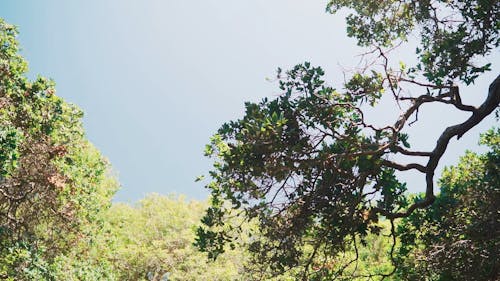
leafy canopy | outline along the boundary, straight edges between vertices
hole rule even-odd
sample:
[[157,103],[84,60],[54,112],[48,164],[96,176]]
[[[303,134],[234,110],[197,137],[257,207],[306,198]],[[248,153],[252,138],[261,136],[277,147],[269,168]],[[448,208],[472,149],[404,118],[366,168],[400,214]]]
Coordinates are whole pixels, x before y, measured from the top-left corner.
[[84,265],[77,260],[85,258],[86,248],[91,241],[92,236],[99,228],[100,212],[109,206],[111,197],[117,188],[118,184],[111,174],[109,164],[89,142],[85,137],[81,123],[82,113],[76,106],[68,103],[56,95],[54,82],[41,76],[30,82],[26,77],[27,63],[18,53],[17,33],[16,28],[0,19],[0,279],[17,280],[56,280],[52,266],[57,267],[58,262],[68,255],[74,255],[74,264]]
[[500,201],[500,129],[493,129],[482,135],[481,143],[490,146],[490,151],[482,156],[468,151],[456,166],[448,168],[444,171],[439,183],[441,188],[435,202],[430,208],[416,211],[402,221],[398,228],[401,244],[397,254],[398,261],[401,265],[396,274],[406,280],[415,280],[422,276],[427,276],[429,280],[495,280],[498,276],[498,262],[500,238],[500,229],[498,208]]
[[[206,148],[206,155],[215,158],[210,176],[214,180],[206,186],[211,190],[211,205],[202,221],[205,225],[198,229],[197,246],[214,258],[225,250],[225,245],[238,242],[238,237],[249,231],[234,223],[234,216],[246,222],[256,222],[259,229],[250,232],[254,239],[245,244],[263,266],[270,268],[270,275],[278,275],[292,268],[300,268],[303,280],[329,279],[341,275],[346,267],[329,267],[337,255],[363,242],[367,234],[381,232],[378,223],[381,216],[390,220],[393,240],[390,256],[394,254],[396,239],[394,219],[408,216],[417,209],[425,208],[434,202],[434,172],[452,137],[459,138],[496,109],[500,101],[499,78],[493,81],[482,104],[478,107],[462,103],[459,88],[469,84],[490,68],[490,64],[476,65],[477,61],[499,46],[498,20],[500,5],[497,1],[369,1],[333,0],[328,3],[327,10],[333,13],[343,8],[349,8],[351,13],[347,18],[348,34],[358,40],[359,45],[369,48],[365,56],[366,66],[350,74],[342,90],[332,89],[324,79],[324,71],[305,62],[287,71],[278,70],[277,78],[282,95],[272,100],[266,99],[259,103],[246,103],[244,118],[223,124]],[[470,113],[470,117],[463,122],[446,128],[436,140],[436,146],[430,151],[414,151],[405,129],[418,120],[418,110],[429,104],[443,104],[454,110]],[[402,113],[392,124],[377,127],[364,118],[366,107],[375,107],[383,95],[390,95]],[[426,191],[419,201],[409,200],[403,195],[407,187],[394,176],[396,171],[416,170],[424,174]],[[390,59],[390,51],[405,43],[412,33],[421,39],[416,52],[419,59],[416,65],[407,67],[403,62],[396,68]],[[411,163],[401,163],[394,160],[397,154],[408,156]],[[414,97],[406,90],[418,87],[422,93]],[[378,274],[383,278],[393,273],[394,269]],[[415,159],[426,159],[426,165]]]

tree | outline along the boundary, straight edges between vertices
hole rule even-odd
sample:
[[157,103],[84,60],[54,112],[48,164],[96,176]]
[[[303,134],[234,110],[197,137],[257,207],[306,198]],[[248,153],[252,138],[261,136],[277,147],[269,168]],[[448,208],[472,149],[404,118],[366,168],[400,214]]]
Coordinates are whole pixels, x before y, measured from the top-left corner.
[[86,249],[90,242],[93,234],[99,229],[100,212],[109,206],[111,197],[119,186],[111,173],[109,164],[85,137],[81,123],[82,113],[76,106],[68,103],[56,95],[54,82],[39,76],[34,82],[26,79],[27,63],[18,53],[17,33],[16,28],[0,19],[0,279],[17,280],[53,280],[58,273],[51,268],[64,265],[59,263],[67,254],[75,257],[75,265],[78,258],[85,260]]
[[[380,233],[378,221],[381,216],[390,220],[393,245],[389,253],[393,256],[396,242],[395,219],[406,217],[416,210],[430,206],[435,201],[434,172],[452,137],[459,138],[498,108],[500,100],[500,76],[493,81],[482,104],[477,107],[465,104],[461,100],[460,89],[474,82],[477,77],[490,69],[490,64],[477,65],[478,60],[498,48],[500,3],[496,1],[421,1],[401,0],[377,1],[333,0],[328,3],[327,11],[334,13],[346,7],[352,13],[347,17],[348,35],[357,39],[360,46],[368,47],[366,66],[351,75],[342,91],[330,87],[324,80],[324,71],[306,62],[284,72],[279,68],[277,77],[282,94],[275,99],[245,104],[246,111],[243,118],[223,124],[206,149],[206,155],[216,158],[211,175],[213,181],[207,186],[211,191],[211,205],[203,219],[204,226],[199,228],[197,246],[214,258],[225,250],[225,245],[236,240],[243,230],[230,222],[235,215],[246,221],[257,221],[259,238],[247,244],[248,248],[261,263],[270,267],[271,276],[299,267],[303,280],[331,279],[341,275],[346,267],[330,267],[339,253],[358,245],[368,233]],[[446,128],[437,139],[432,151],[412,151],[409,134],[404,133],[407,127],[418,120],[418,110],[429,104],[443,104],[454,110],[470,113],[470,117],[463,122]],[[390,95],[402,112],[394,123],[379,127],[369,123],[363,115],[366,107],[376,107],[382,95]],[[395,171],[416,170],[425,175],[426,194],[419,201],[408,201],[405,195],[406,185],[396,178]],[[416,53],[418,61],[415,65],[394,67],[390,58],[390,51],[405,43],[409,35],[418,33],[420,40]],[[394,161],[395,154],[415,159],[407,164]],[[408,95],[407,88],[420,88],[421,95]],[[378,275],[384,278],[394,272],[394,268]],[[421,158],[425,158],[428,164],[418,164]]]
[[500,197],[500,129],[489,131],[482,136],[481,143],[489,146],[491,151],[481,156],[468,151],[461,159],[457,166],[446,169],[440,181],[441,192],[437,197],[435,202],[430,208],[416,211],[402,221],[398,229],[402,243],[397,255],[401,265],[398,269],[398,275],[407,280],[415,280],[426,276],[428,280],[498,280],[500,235],[500,216],[498,212]]
[[115,203],[105,214],[105,230],[96,240],[97,248],[101,255],[96,259],[101,262],[109,262],[112,266],[115,277],[106,280],[225,280],[238,280],[239,276],[243,274],[242,267],[244,260],[243,252],[239,249],[226,253],[218,262],[209,264],[200,252],[193,246],[194,238],[193,230],[199,222],[205,208],[205,203],[194,201],[186,202],[183,197],[173,196],[163,196],[156,194],[150,194],[135,206],[119,203]]

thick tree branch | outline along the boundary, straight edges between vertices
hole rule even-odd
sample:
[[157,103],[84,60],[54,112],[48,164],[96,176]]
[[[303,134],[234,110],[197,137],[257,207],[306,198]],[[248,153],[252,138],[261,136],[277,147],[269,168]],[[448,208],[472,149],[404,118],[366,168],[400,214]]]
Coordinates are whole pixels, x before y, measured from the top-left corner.
[[395,148],[397,152],[398,152],[405,155],[413,156],[417,156],[428,157],[432,155],[432,152],[416,151],[410,151],[399,146],[396,146]]
[[441,158],[446,150],[450,140],[454,137],[460,138],[472,128],[478,124],[498,107],[500,103],[500,75],[490,84],[489,89],[488,96],[481,106],[474,111],[471,117],[470,117],[463,123],[448,127],[441,135],[438,139],[435,147],[431,154],[428,162],[425,167],[426,179],[426,191],[424,200],[414,203],[404,212],[393,213],[384,209],[374,208],[375,211],[391,219],[406,217],[412,213],[416,208],[424,208],[432,204],[435,199],[434,190],[434,173]]
[[[461,100],[457,94],[456,95],[457,91],[455,88],[455,90],[450,92],[444,97],[441,96],[435,97],[428,95],[423,95],[417,98],[409,97],[401,97],[398,99],[403,100],[411,100],[418,101],[420,98],[420,104],[426,102],[438,102],[455,106],[458,109],[464,111],[474,112],[478,109],[474,107],[474,106],[462,104]],[[445,99],[443,98],[447,97],[450,99]]]
[[433,193],[432,186],[434,171],[438,164],[440,159],[446,150],[448,144],[452,137],[456,136],[459,140],[464,134],[483,120],[487,116],[493,112],[499,105],[500,101],[500,75],[490,84],[488,96],[481,106],[464,122],[447,128],[439,138],[430,158],[427,165],[428,172],[427,175],[427,186],[426,195]]
[[415,169],[423,173],[426,173],[427,170],[425,166],[415,163],[405,164],[407,165],[401,164],[387,160],[382,160],[382,164],[385,166],[390,167],[396,169],[400,171],[404,171],[412,169]]

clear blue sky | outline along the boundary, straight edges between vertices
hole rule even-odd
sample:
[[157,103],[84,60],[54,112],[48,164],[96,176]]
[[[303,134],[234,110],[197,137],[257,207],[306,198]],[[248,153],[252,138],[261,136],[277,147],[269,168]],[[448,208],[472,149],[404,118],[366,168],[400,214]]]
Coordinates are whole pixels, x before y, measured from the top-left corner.
[[[326,1],[265,0],[145,1],[120,0],[48,1],[2,0],[0,4],[0,16],[19,27],[22,53],[30,63],[30,77],[40,74],[54,79],[57,84],[57,93],[68,101],[79,105],[85,112],[84,124],[89,138],[111,162],[118,174],[122,187],[116,197],[116,201],[136,201],[149,192],[186,194],[189,198],[204,199],[208,193],[201,184],[194,182],[195,177],[206,173],[210,167],[210,160],[203,157],[203,149],[210,137],[223,122],[242,116],[244,101],[257,101],[266,96],[270,97],[278,95],[276,84],[266,81],[265,77],[272,77],[277,67],[285,68],[307,60],[326,69],[331,84],[338,86],[343,80],[340,66],[355,66],[359,59],[354,56],[362,52],[345,34],[345,26],[341,15],[332,16],[324,12]],[[444,115],[439,108],[428,112],[422,126],[412,128],[412,137],[422,143],[422,148],[431,147],[441,129],[465,119],[463,115]],[[489,118],[458,142],[453,142],[443,162],[448,165],[456,162],[459,155],[467,148],[476,150],[477,134],[496,124],[494,118]],[[488,84],[498,72],[499,54],[488,59],[494,64],[494,71],[480,79],[473,88],[463,90],[464,100],[477,104],[485,95]],[[409,176],[412,191],[423,190],[423,177]],[[401,53],[401,60],[412,60],[411,51]],[[373,118],[384,119],[384,109]]]

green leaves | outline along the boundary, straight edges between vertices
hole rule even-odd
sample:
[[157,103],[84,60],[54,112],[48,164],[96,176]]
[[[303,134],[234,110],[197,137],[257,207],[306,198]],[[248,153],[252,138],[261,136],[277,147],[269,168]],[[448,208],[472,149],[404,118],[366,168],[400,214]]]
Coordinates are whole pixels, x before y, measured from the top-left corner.
[[[108,260],[116,277],[108,280],[151,280],[150,276],[164,277],[168,275],[172,280],[234,280],[242,273],[242,269],[245,259],[240,249],[229,250],[227,254],[220,256],[216,262],[207,261],[206,255],[197,251],[193,244],[195,240],[195,231],[203,214],[206,204],[195,201],[186,201],[182,196],[164,196],[152,193],[133,206],[120,203],[115,204],[106,212],[105,221],[105,226],[109,231],[98,236],[98,249],[106,255],[97,261],[104,262]],[[216,240],[224,238],[207,231],[206,235]],[[208,247],[211,245],[203,244],[209,240],[197,240],[198,244]],[[217,212],[212,207],[210,212]],[[204,231],[198,228],[197,232]]]
[[[488,153],[481,155],[467,152],[456,166],[446,168],[439,182],[440,192],[434,204],[427,209],[415,212],[401,223],[398,231],[401,238],[401,246],[398,252],[398,276],[403,279],[413,279],[419,276],[432,276],[437,280],[488,280],[496,275],[496,270],[499,238],[498,213],[497,207],[500,196],[500,173],[499,169],[500,159],[496,145],[500,138],[499,129],[493,129],[482,135],[482,140],[492,148]],[[409,200],[420,200],[416,197]]]
[[409,148],[411,147],[410,143],[408,142],[409,136],[408,134],[404,133],[398,133],[398,139],[402,144],[404,147]]
[[[461,103],[458,93],[446,93],[449,89],[457,90],[457,81],[468,85],[490,68],[490,64],[476,65],[476,59],[487,55],[500,45],[497,19],[500,14],[500,3],[493,1],[380,1],[332,0],[327,3],[327,11],[334,13],[345,7],[351,13],[346,18],[348,35],[356,38],[359,45],[372,48],[364,55],[376,57],[345,82],[345,91],[337,91],[325,83],[323,70],[306,62],[286,71],[279,69],[277,75],[281,95],[273,100],[264,99],[259,103],[245,103],[246,112],[243,118],[223,125],[207,149],[207,153],[216,159],[210,175],[214,181],[206,187],[212,191],[212,209],[208,210],[198,234],[202,248],[215,256],[224,250],[224,243],[237,240],[241,233],[239,228],[233,227],[229,218],[235,216],[244,222],[258,221],[256,240],[247,245],[255,259],[275,276],[298,266],[303,272],[302,279],[307,279],[311,264],[315,264],[315,253],[322,252],[324,263],[314,272],[322,272],[321,278],[333,279],[338,274],[328,265],[352,243],[356,245],[368,235],[368,231],[380,233],[376,224],[380,214],[390,218],[408,216],[405,212],[432,203],[432,176],[446,145],[442,145],[442,137],[433,152],[410,150],[409,135],[402,133],[411,117],[426,103],[439,102],[467,111],[475,110]],[[403,112],[394,123],[378,128],[365,120],[364,103],[374,107],[386,89],[390,90],[395,102]],[[394,168],[403,171],[414,169],[426,174],[429,200],[419,205],[405,197],[406,185],[396,178]],[[419,31],[420,42],[415,51],[419,61],[411,67],[401,62],[395,71],[387,53]],[[427,166],[416,163],[404,165],[392,161],[390,156],[397,153],[412,157],[430,157]],[[409,95],[405,84],[423,87],[424,93],[416,97]],[[425,220],[421,220],[414,227],[425,227]],[[495,107],[493,99],[488,101],[488,107]],[[404,237],[406,243],[414,239],[410,236]],[[397,238],[392,228],[393,244]]]
[[[12,258],[15,262],[0,258],[0,275],[6,274],[2,270],[8,267],[8,276],[16,280],[50,280],[54,279],[69,280],[68,278],[56,278],[54,272],[58,270],[57,258],[73,254],[77,256],[72,261],[74,266],[90,267],[78,262],[86,258],[84,254],[77,255],[77,251],[81,251],[90,244],[99,227],[101,212],[110,205],[110,200],[118,185],[110,171],[109,164],[84,136],[81,120],[83,113],[75,106],[67,103],[55,94],[55,83],[49,79],[38,77],[33,82],[24,77],[27,70],[27,63],[18,53],[17,33],[15,28],[0,19],[0,216],[0,224],[3,228],[0,232],[0,255]],[[68,267],[63,269],[72,272]]]
[[381,97],[384,91],[383,80],[382,74],[372,71],[371,76],[358,73],[355,73],[351,79],[347,82],[345,86],[348,91],[346,96],[350,98],[354,102],[358,102],[361,104],[364,102],[368,102],[373,107]]
[[479,75],[490,69],[488,64],[478,65],[478,58],[488,55],[500,44],[499,36],[498,19],[500,15],[500,4],[496,1],[483,1],[479,0],[471,1],[459,0],[434,2],[424,1],[401,1],[397,0],[381,1],[332,0],[327,3],[327,12],[335,13],[343,8],[350,9],[351,14],[346,19],[348,36],[356,38],[361,46],[374,47],[391,47],[400,42],[407,41],[407,36],[413,32],[419,32],[420,44],[416,51],[420,61],[415,68],[422,70],[421,74],[431,82],[441,86],[451,84],[459,80],[467,85],[472,84]]
[[409,35],[415,24],[413,5],[410,1],[364,1],[342,0],[332,0],[328,2],[326,10],[331,13],[335,13],[344,8],[350,9],[355,12],[348,15],[346,19],[348,36],[357,38],[359,46],[368,46],[375,45],[383,47],[388,47],[393,46],[394,42],[400,40],[405,42],[408,35]]
[[22,135],[19,131],[14,128],[10,127],[0,127],[0,180],[13,172],[17,165],[17,161],[19,157],[19,148],[20,144],[23,140]]
[[[310,252],[304,250],[314,246],[313,241],[319,241],[316,247],[321,247],[328,258],[335,255],[345,247],[347,236],[366,236],[369,229],[378,230],[372,224],[378,220],[377,216],[365,216],[371,207],[369,201],[364,201],[363,190],[368,183],[376,180],[381,187],[376,190],[382,194],[380,201],[391,210],[399,209],[404,186],[396,181],[390,169],[385,169],[387,176],[380,176],[381,153],[376,152],[382,142],[386,141],[391,136],[385,131],[377,131],[377,136],[365,136],[363,115],[358,106],[366,102],[373,104],[380,98],[382,91],[382,76],[374,71],[370,76],[355,75],[347,86],[346,93],[340,93],[324,84],[323,70],[306,62],[284,72],[280,71],[279,87],[284,93],[273,100],[265,99],[259,103],[245,103],[246,113],[242,119],[224,124],[213,138],[206,151],[215,158],[214,169],[210,172],[213,182],[206,187],[212,191],[212,202],[202,221],[204,225],[197,230],[197,246],[214,258],[224,251],[226,243],[237,241],[242,228],[234,227],[232,217],[247,223],[257,221],[259,226],[258,230],[251,231],[258,240],[248,244],[248,249],[261,264],[269,264],[269,270],[276,274],[302,264]],[[330,241],[325,244],[323,239]]]

